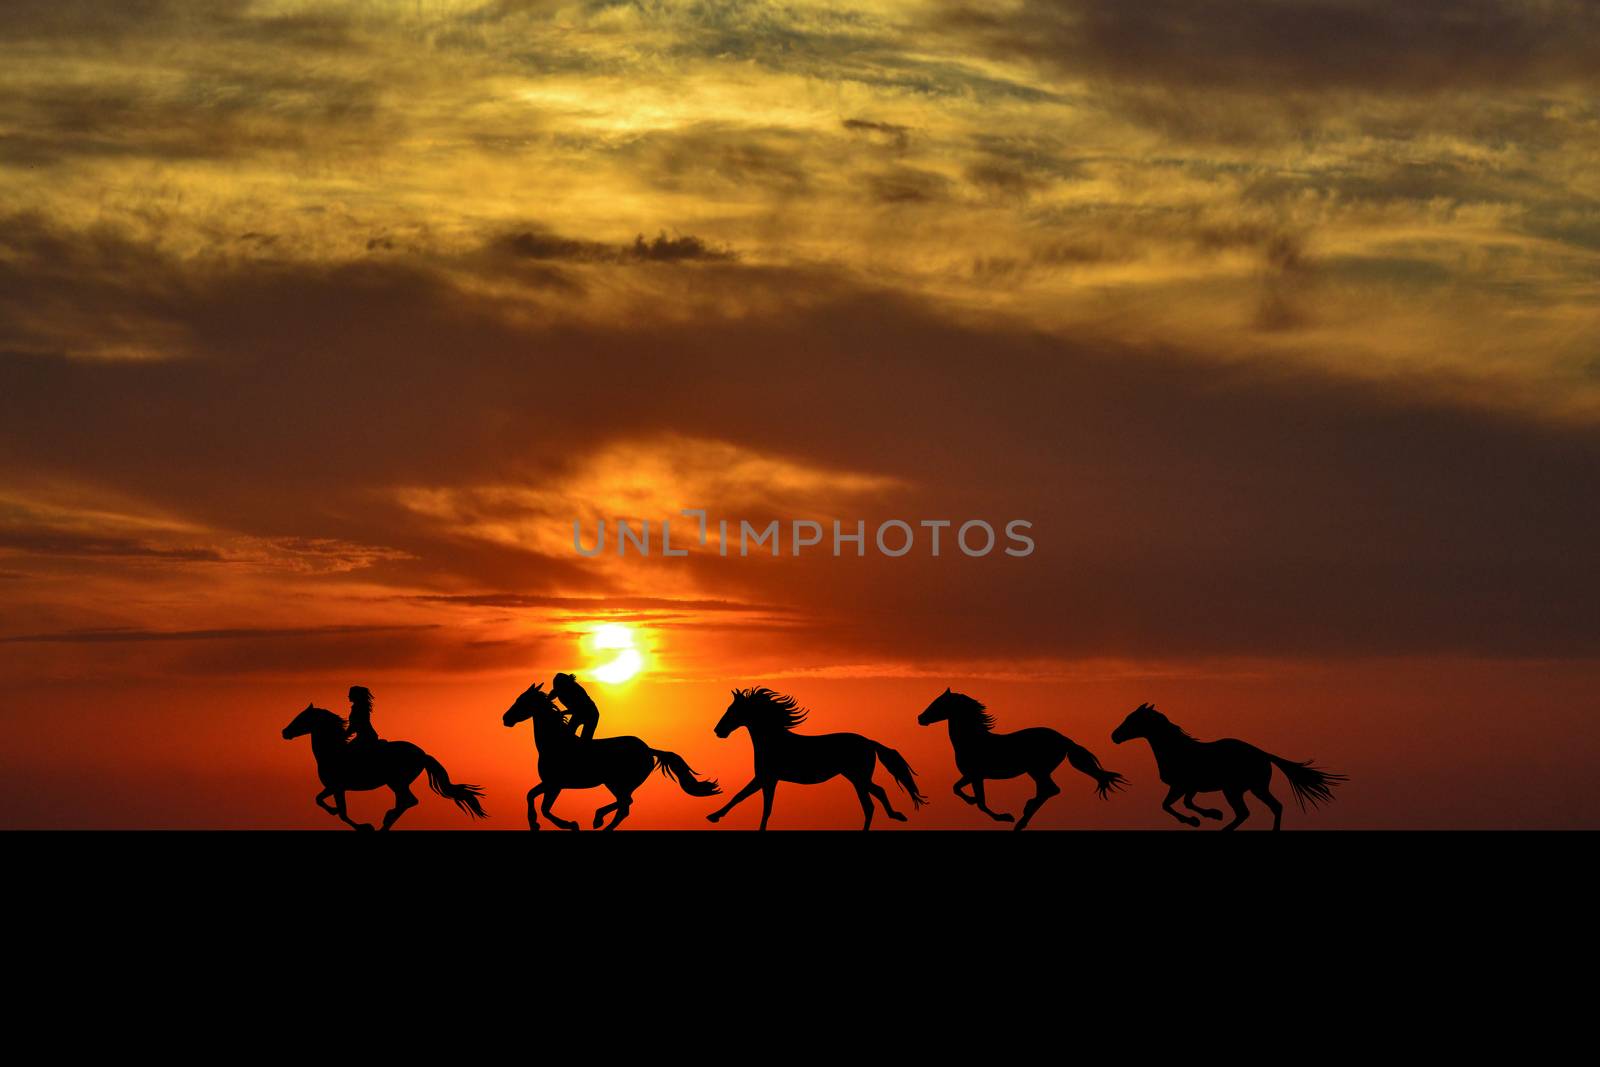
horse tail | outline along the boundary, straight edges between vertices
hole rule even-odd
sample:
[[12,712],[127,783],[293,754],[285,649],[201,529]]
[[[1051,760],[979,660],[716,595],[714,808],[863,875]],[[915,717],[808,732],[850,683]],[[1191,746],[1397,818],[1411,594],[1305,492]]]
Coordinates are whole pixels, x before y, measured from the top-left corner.
[[480,786],[465,784],[453,784],[445,768],[436,758],[423,753],[423,765],[427,773],[430,788],[439,795],[455,802],[457,806],[474,818],[486,818],[487,814],[482,807],[478,799],[484,795]]
[[699,780],[693,770],[684,758],[674,752],[650,749],[651,754],[664,777],[677,782],[685,793],[691,796],[702,797],[720,794],[721,790],[716,780]]
[[1277,766],[1289,783],[1299,807],[1304,811],[1308,802],[1313,807],[1333,800],[1332,787],[1347,781],[1347,776],[1326,771],[1313,767],[1312,761],[1296,762],[1266,752],[1270,761]]
[[914,807],[919,807],[928,800],[918,789],[915,782],[915,772],[904,758],[895,750],[875,741],[868,739],[874,750],[879,761],[913,802]]
[[1067,747],[1067,759],[1075,769],[1095,780],[1095,790],[1101,799],[1109,799],[1109,792],[1124,788],[1128,780],[1119,773],[1104,769],[1095,755],[1087,749],[1077,744],[1068,738],[1063,737]]

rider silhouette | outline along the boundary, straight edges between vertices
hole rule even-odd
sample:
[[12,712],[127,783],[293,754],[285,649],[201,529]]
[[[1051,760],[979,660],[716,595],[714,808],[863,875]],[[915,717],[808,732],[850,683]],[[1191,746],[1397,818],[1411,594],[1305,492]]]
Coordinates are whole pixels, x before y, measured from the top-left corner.
[[557,673],[551,684],[551,694],[560,700],[569,715],[569,725],[581,742],[592,738],[598,724],[599,716],[598,708],[572,674]]
[[347,693],[351,706],[346,736],[354,754],[371,753],[373,746],[380,740],[371,722],[373,697],[369,689],[362,686],[352,686]]

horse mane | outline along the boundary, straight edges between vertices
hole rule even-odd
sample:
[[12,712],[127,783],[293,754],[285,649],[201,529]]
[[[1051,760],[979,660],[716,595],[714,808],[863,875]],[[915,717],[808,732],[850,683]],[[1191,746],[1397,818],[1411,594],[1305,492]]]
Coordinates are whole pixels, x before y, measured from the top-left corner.
[[1150,705],[1149,710],[1159,721],[1158,729],[1171,734],[1183,740],[1193,741],[1196,739],[1180,726],[1158,711],[1154,706]]
[[785,730],[791,730],[805,721],[809,713],[791,696],[780,694],[769,688],[762,686],[737,691],[740,698],[753,704],[754,710],[768,720],[768,724],[777,725]]
[[301,713],[301,717],[309,716],[326,722],[331,721],[336,722],[341,733],[348,731],[348,721],[343,717],[328,709],[317,707],[313,705]]
[[986,712],[986,705],[968,695],[961,693],[950,692],[946,698],[956,703],[960,713],[970,716],[986,731],[991,731],[996,723],[995,717]]

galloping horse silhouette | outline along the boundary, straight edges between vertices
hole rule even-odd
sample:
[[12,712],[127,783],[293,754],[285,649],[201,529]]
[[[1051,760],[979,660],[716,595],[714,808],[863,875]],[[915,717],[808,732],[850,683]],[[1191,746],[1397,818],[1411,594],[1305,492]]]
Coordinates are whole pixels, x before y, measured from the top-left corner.
[[809,714],[792,699],[764,687],[733,691],[733,700],[713,731],[722,739],[741,726],[748,730],[753,748],[755,777],[722,808],[707,817],[714,824],[759,788],[763,793],[763,809],[759,829],[766,830],[778,781],[815,785],[843,774],[857,792],[865,817],[863,830],[869,829],[873,815],[872,797],[876,797],[892,820],[905,821],[907,817],[893,808],[884,789],[872,781],[875,763],[880,762],[918,808],[927,800],[917,789],[912,768],[898,752],[856,733],[801,735],[789,732]]
[[[281,732],[286,740],[310,734],[319,777],[325,788],[315,799],[316,804],[358,830],[374,830],[370,823],[357,823],[347,814],[345,792],[389,787],[395,795],[395,806],[386,813],[380,829],[388,831],[405,811],[419,803],[409,786],[425,770],[431,790],[453,802],[473,818],[487,817],[478,799],[484,794],[478,786],[452,783],[443,765],[411,742],[378,740],[356,752],[345,741],[347,721],[333,712],[310,704]],[[325,801],[330,795],[335,799],[332,807]]]
[[[1103,769],[1095,755],[1053,729],[1038,726],[1010,733],[994,733],[994,721],[980,702],[964,694],[954,693],[948,688],[918,716],[918,724],[926,726],[946,720],[956,763],[962,775],[953,788],[957,796],[997,821],[1013,822],[1013,815],[991,811],[985,800],[984,783],[985,779],[1010,779],[1027,773],[1036,784],[1036,794],[1026,802],[1021,819],[1015,822],[1015,830],[1023,830],[1044,802],[1061,792],[1051,775],[1065,758],[1078,770],[1096,780],[1095,792],[1106,800],[1110,791],[1121,789],[1127,780],[1120,774]],[[961,787],[971,783],[972,795],[965,794]]]
[[1198,828],[1200,819],[1176,812],[1171,805],[1181,796],[1186,807],[1207,818],[1221,820],[1223,812],[1194,804],[1195,793],[1221,791],[1234,811],[1235,819],[1222,829],[1233,830],[1250,816],[1244,801],[1245,791],[1254,792],[1274,815],[1273,830],[1280,830],[1282,806],[1269,790],[1273,765],[1284,774],[1302,811],[1334,799],[1330,788],[1348,780],[1346,776],[1316,769],[1309,760],[1299,764],[1269,753],[1238,739],[1226,738],[1211,742],[1199,742],[1149,704],[1140,704],[1110,736],[1116,744],[1142,737],[1148,740],[1156,760],[1161,781],[1170,787],[1161,807],[1183,824]]
[[692,768],[676,753],[652,749],[638,737],[628,736],[579,740],[565,724],[565,717],[539,683],[533,685],[503,714],[502,721],[507,728],[532,718],[538,758],[539,783],[527,793],[529,829],[540,830],[535,811],[537,799],[543,794],[542,814],[558,827],[577,832],[579,823],[553,815],[552,806],[563,789],[604,786],[613,794],[614,802],[598,808],[594,815],[593,828],[601,829],[606,813],[616,813],[604,830],[614,830],[630,811],[633,793],[658,766],[665,777],[676,781],[688,796],[705,797],[722,792],[714,780],[698,780]]

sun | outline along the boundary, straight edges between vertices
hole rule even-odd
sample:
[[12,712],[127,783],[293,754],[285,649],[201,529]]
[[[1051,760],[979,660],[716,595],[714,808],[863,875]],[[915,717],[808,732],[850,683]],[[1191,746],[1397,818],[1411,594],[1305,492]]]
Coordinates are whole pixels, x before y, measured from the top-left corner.
[[589,671],[594,678],[605,684],[620,684],[628,681],[640,673],[644,665],[643,655],[639,649],[637,635],[630,626],[613,623],[600,626],[590,636],[589,644],[601,663]]

